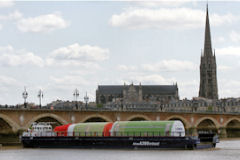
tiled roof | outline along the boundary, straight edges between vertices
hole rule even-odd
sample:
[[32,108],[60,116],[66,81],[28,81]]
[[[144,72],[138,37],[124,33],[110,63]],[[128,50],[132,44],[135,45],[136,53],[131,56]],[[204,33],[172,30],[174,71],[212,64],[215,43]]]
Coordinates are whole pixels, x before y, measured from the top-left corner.
[[[143,94],[176,94],[174,93],[178,90],[177,85],[141,85]],[[122,94],[124,87],[128,88],[131,86],[117,85],[99,85],[98,88],[98,93],[101,94]],[[135,89],[138,91],[140,86],[138,85],[134,85]]]

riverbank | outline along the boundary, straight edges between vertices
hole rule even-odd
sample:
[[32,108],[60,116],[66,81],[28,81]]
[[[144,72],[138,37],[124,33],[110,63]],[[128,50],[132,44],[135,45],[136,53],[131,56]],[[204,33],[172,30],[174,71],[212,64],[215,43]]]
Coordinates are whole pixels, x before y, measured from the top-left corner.
[[11,150],[18,149],[22,149],[23,147],[20,143],[19,145],[9,146],[0,146],[0,150]]
[[223,141],[240,141],[240,137],[236,137],[238,138],[220,138],[220,142]]

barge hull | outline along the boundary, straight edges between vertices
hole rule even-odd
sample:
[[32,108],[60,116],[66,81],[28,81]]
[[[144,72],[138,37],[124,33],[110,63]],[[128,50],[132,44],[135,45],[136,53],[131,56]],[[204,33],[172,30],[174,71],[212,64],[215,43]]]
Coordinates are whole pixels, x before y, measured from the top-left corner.
[[55,137],[23,137],[21,138],[23,146],[25,147],[32,148],[93,148],[120,149],[137,149],[135,148],[144,149],[193,149],[198,148],[199,142],[199,140],[191,137],[61,137],[57,136]]

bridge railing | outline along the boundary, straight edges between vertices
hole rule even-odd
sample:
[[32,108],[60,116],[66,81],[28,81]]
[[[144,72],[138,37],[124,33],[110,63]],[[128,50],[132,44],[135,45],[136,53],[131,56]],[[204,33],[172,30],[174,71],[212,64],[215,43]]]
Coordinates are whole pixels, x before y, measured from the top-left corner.
[[97,112],[106,111],[128,111],[136,112],[134,111],[141,112],[164,112],[185,113],[211,113],[215,114],[219,113],[226,114],[240,114],[240,106],[230,106],[226,107],[220,106],[208,106],[204,107],[188,106],[180,107],[182,106],[167,106],[152,104],[143,105],[131,104],[127,104],[125,105],[107,105],[102,107],[90,106],[79,106],[79,108],[78,109],[74,107],[66,107],[62,108],[60,107],[56,108],[47,106],[30,108],[23,108],[11,106],[9,107],[4,106],[0,106],[0,110],[44,110],[73,111],[99,111]]

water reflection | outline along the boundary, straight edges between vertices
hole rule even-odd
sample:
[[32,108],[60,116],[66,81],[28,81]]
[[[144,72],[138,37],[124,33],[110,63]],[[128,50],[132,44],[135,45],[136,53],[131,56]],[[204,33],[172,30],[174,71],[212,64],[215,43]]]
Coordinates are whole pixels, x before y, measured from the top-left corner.
[[240,140],[231,140],[226,141],[222,141],[218,144],[216,149],[194,150],[134,150],[119,150],[83,149],[18,149],[4,150],[0,150],[0,159],[3,160],[50,160],[48,159],[55,160],[67,160],[65,159],[72,160],[238,160],[240,156]]

